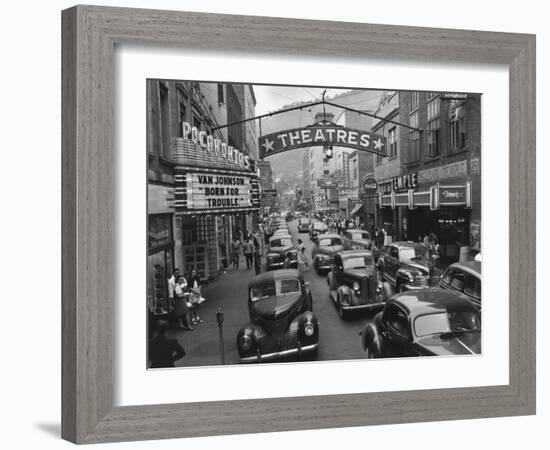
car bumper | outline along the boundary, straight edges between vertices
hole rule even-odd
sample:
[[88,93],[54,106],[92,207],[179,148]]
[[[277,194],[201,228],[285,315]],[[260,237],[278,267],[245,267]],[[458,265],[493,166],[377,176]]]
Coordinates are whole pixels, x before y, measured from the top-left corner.
[[377,310],[383,308],[384,304],[384,302],[380,302],[378,303],[374,303],[355,305],[341,305],[343,310],[347,312],[356,311],[368,311]]
[[318,343],[313,343],[315,344],[306,345],[302,347],[298,347],[269,353],[245,357],[241,357],[240,360],[241,363],[246,363],[267,362],[285,358],[293,356],[297,356],[313,352],[318,349]]
[[[275,262],[271,263],[268,263],[267,265],[267,269],[270,270],[280,269],[284,268],[284,262]],[[298,262],[296,259],[295,261],[291,261],[289,265],[290,268],[297,268],[298,266]]]

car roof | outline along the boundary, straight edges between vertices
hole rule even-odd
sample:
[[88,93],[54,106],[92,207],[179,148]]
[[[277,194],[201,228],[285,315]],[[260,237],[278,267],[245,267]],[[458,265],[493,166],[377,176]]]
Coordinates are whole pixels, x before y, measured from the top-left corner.
[[356,250],[348,250],[337,252],[337,254],[341,255],[343,258],[350,257],[357,255],[361,255],[366,254],[372,256],[372,251],[363,249],[358,249]]
[[330,238],[340,238],[341,240],[341,236],[335,233],[325,233],[317,236],[317,239]]
[[292,239],[291,235],[289,234],[278,234],[270,237],[269,239],[270,243],[272,240],[278,240],[283,238],[287,238]]
[[302,280],[303,278],[299,270],[295,269],[277,269],[279,270],[268,271],[254,277],[249,283],[249,288],[282,279],[290,279],[294,278]]
[[468,272],[478,277],[481,277],[481,262],[477,261],[465,261],[463,262],[459,262],[451,264],[449,267],[458,268],[466,272]]
[[448,311],[470,309],[477,312],[475,305],[463,295],[454,291],[438,288],[426,288],[428,289],[411,290],[396,295],[391,298],[391,301],[399,305],[410,315],[417,316],[423,314]]
[[349,229],[345,232],[361,232],[368,233],[370,236],[370,233],[368,231],[360,229]]
[[389,246],[395,246],[401,248],[414,248],[423,246],[423,244],[411,241],[397,241],[386,245]]

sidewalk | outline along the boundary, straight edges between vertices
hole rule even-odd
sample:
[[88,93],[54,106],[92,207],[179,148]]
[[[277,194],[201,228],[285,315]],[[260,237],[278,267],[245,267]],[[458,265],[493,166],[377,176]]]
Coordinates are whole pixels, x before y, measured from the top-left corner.
[[254,269],[247,270],[244,257],[241,257],[241,263],[239,269],[229,268],[215,281],[202,288],[202,295],[206,298],[206,302],[200,307],[199,314],[204,323],[197,324],[194,331],[186,331],[178,329],[174,329],[169,332],[169,337],[175,337],[184,348],[187,356],[176,362],[176,366],[192,366],[221,365],[220,358],[219,330],[216,318],[217,308],[222,308],[224,314],[223,331],[223,338],[225,354],[225,364],[233,364],[238,363],[238,355],[236,345],[236,336],[240,328],[248,322],[247,295],[248,282],[256,275]]

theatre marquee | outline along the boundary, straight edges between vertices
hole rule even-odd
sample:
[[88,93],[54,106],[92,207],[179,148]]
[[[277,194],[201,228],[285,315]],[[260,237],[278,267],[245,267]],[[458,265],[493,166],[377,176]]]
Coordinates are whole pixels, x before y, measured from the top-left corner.
[[175,170],[175,177],[174,202],[176,213],[184,215],[215,214],[248,212],[258,210],[260,206],[259,183],[258,177],[255,173],[248,171],[178,166]]

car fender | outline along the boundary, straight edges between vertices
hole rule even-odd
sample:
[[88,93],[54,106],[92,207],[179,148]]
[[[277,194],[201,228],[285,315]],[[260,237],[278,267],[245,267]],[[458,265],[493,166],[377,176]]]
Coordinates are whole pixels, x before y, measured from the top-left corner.
[[[409,284],[414,282],[414,278],[418,273],[419,272],[413,269],[411,269],[401,268],[397,270],[396,275],[396,288],[397,286],[398,285]],[[409,279],[412,275],[413,280]]]
[[343,297],[344,296],[348,296],[352,299],[353,299],[354,293],[352,289],[349,286],[345,285],[341,285],[337,290],[337,298],[339,299]]

